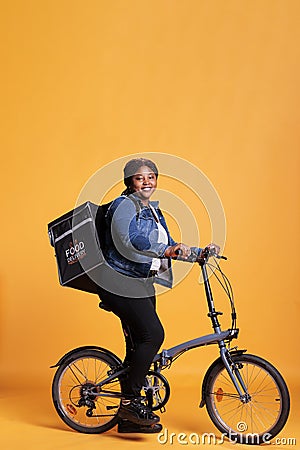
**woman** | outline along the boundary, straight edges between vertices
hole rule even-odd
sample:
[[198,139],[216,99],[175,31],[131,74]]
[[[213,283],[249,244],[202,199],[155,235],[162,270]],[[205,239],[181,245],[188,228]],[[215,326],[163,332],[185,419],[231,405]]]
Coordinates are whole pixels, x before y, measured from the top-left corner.
[[[156,165],[148,159],[139,158],[128,161],[124,169],[124,181],[126,188],[122,194],[112,202],[106,214],[106,226],[105,247],[103,251],[106,262],[99,289],[99,295],[103,303],[120,318],[126,340],[126,356],[124,362],[128,367],[127,377],[122,382],[122,399],[119,411],[118,432],[137,432],[150,433],[159,432],[162,428],[158,417],[141,402],[140,392],[153,359],[164,339],[164,331],[156,311],[156,303],[154,283],[159,283],[172,288],[172,276],[171,259],[174,258],[194,262],[200,254],[202,249],[188,246],[182,243],[176,243],[171,237],[163,215],[158,206],[158,202],[149,201],[157,186],[158,171]],[[210,243],[210,248],[218,254],[219,250],[218,246]]]

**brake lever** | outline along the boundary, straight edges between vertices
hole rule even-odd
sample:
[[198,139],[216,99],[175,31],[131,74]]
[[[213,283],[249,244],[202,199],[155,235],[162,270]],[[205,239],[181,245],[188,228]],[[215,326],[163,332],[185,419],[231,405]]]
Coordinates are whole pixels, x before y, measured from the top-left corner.
[[198,256],[197,261],[200,265],[202,265],[206,262],[208,261],[209,257],[213,257],[217,259],[222,259],[226,260],[228,259],[226,256],[222,255],[215,254],[208,249],[207,248],[203,250],[204,255],[202,257],[202,253]]

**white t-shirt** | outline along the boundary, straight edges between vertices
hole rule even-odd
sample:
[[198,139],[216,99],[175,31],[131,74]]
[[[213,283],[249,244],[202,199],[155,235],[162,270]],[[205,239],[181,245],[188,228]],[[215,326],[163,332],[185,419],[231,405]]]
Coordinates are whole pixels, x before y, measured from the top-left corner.
[[[168,244],[168,237],[167,233],[165,229],[160,222],[156,212],[154,208],[150,205],[151,210],[153,214],[156,219],[158,230],[158,241],[156,242],[161,243]],[[161,263],[161,259],[159,258],[153,258],[150,270],[159,270]]]

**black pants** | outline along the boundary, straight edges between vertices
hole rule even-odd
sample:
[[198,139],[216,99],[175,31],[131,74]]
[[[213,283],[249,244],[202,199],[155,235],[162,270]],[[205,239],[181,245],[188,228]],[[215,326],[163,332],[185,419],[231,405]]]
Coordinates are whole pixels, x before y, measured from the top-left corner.
[[[120,318],[125,338],[126,346],[126,355],[124,361],[129,367],[129,371],[126,378],[122,382],[122,392],[126,398],[138,397],[144,382],[145,377],[151,365],[153,358],[158,351],[164,339],[164,331],[162,325],[156,312],[156,301],[155,294],[139,298],[133,298],[117,295],[99,287],[99,295],[102,301],[110,307],[113,313]],[[145,286],[145,295],[155,289],[150,289]]]

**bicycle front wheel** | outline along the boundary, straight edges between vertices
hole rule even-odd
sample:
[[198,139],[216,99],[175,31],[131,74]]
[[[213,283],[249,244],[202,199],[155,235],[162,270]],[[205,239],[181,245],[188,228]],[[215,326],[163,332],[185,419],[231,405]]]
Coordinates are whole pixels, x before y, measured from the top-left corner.
[[60,417],[68,426],[77,431],[85,433],[101,433],[106,431],[115,426],[118,420],[117,415],[119,409],[121,398],[121,388],[119,379],[115,378],[100,387],[97,385],[102,381],[116,368],[116,361],[108,355],[94,350],[85,350],[77,352],[69,358],[58,368],[53,380],[52,387],[52,396],[54,405]]
[[289,415],[290,401],[289,394],[286,384],[278,370],[271,364],[262,358],[248,354],[232,355],[231,358],[247,389],[250,396],[247,401],[242,402],[222,361],[213,367],[209,375],[205,390],[207,411],[215,426],[227,437],[232,441],[245,444],[261,444],[269,441],[279,433],[285,424]]

